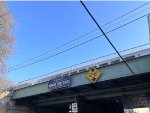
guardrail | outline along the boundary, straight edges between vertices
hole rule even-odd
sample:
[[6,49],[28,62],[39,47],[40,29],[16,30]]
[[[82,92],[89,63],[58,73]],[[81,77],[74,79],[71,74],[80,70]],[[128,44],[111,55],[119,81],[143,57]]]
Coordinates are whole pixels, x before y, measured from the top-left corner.
[[[42,83],[48,81],[50,79],[57,77],[57,76],[70,75],[70,76],[74,74],[84,72],[88,70],[90,66],[102,67],[117,63],[121,62],[121,60],[116,53],[111,53],[113,54],[106,55],[96,58],[83,62],[70,66],[64,68],[48,73],[44,74],[40,76],[36,77],[23,81],[19,82],[15,87],[13,87],[14,90],[26,87],[33,85]],[[121,51],[120,52],[120,53],[123,57],[125,60],[129,60],[133,59],[137,57],[143,56],[149,54],[150,54],[150,43],[146,43],[148,44],[145,44],[135,47]]]

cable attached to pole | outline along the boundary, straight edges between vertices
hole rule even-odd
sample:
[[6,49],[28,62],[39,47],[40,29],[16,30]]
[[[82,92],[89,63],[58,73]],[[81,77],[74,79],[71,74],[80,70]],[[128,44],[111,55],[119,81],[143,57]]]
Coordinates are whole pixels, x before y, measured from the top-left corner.
[[80,0],[80,1],[82,5],[90,16],[97,26],[107,40],[116,52],[125,64],[129,70],[130,70],[133,75],[134,75],[134,73],[127,63],[126,62],[118,51],[110,40],[105,33],[96,20],[88,9],[82,1],[83,0]]

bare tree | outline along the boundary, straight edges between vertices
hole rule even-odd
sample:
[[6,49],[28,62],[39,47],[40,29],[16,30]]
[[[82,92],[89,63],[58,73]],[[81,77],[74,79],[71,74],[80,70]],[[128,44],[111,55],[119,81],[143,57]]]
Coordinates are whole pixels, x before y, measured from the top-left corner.
[[13,23],[11,14],[8,9],[7,6],[6,2],[4,1],[0,1],[0,86],[3,87],[9,86],[9,82],[10,82],[7,77],[6,75],[7,69],[6,60],[12,55],[14,43],[15,41],[15,39],[12,34]]

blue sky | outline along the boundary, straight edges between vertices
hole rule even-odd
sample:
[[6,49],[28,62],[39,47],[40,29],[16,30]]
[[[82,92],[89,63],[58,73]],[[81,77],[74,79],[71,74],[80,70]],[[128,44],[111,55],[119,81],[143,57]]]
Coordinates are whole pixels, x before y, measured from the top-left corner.
[[[13,33],[16,38],[16,43],[14,55],[9,59],[8,58],[7,64],[12,67],[18,64],[43,53],[53,49],[84,34],[97,28],[95,24],[89,16],[83,7],[78,1],[71,2],[58,2],[60,1],[52,2],[48,1],[43,2],[23,1],[25,2],[17,1],[8,1],[8,7],[14,18],[16,22],[16,26]],[[113,53],[114,51],[104,37],[100,37],[100,38],[81,46],[59,55],[55,57],[50,58],[42,62],[37,63],[33,65],[7,73],[11,80],[18,82],[21,81],[44,74],[55,70],[88,60],[94,58],[108,54]],[[136,46],[149,42],[148,30],[147,17],[145,17],[137,21],[111,33],[107,35],[114,44],[118,50],[127,49]],[[84,2],[87,6],[101,26],[108,22],[145,3],[146,2],[116,2],[112,1],[110,2],[98,1],[100,2]],[[106,32],[114,28],[143,15],[150,12],[150,4],[149,4],[135,12],[107,26],[103,27],[104,31]],[[77,40],[78,44],[82,42],[102,34],[97,30],[84,37],[78,41]],[[50,56],[55,53],[60,52],[68,48],[68,47],[72,47],[73,43],[54,52],[46,55],[46,56]],[[134,15],[134,16],[125,21],[123,20]]]

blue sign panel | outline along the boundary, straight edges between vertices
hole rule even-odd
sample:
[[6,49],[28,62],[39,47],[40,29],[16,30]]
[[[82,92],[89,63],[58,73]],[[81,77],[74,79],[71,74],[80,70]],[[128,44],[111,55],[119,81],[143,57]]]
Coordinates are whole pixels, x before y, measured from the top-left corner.
[[70,76],[66,75],[68,76],[60,76],[53,79],[49,80],[48,85],[48,87],[50,91],[62,88],[67,87],[71,86],[70,85]]

